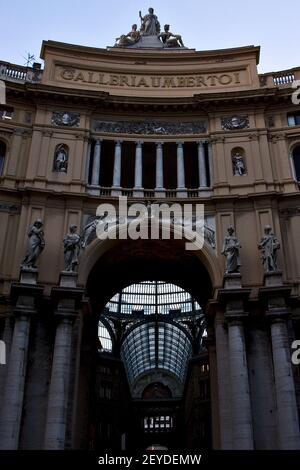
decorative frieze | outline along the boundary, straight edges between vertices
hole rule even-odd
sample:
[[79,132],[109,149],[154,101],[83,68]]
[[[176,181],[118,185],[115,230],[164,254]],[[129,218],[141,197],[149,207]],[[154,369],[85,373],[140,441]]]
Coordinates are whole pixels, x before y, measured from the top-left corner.
[[52,120],[51,121],[52,125],[58,126],[75,127],[79,127],[80,119],[80,115],[81,114],[77,113],[62,111],[55,111],[52,116]]
[[223,117],[221,119],[221,126],[223,130],[233,130],[244,129],[249,128],[249,119],[247,115],[235,115],[231,116]]
[[185,122],[180,123],[176,122],[148,121],[94,121],[94,130],[103,133],[123,134],[154,135],[192,135],[206,133],[207,131],[207,122],[203,121]]

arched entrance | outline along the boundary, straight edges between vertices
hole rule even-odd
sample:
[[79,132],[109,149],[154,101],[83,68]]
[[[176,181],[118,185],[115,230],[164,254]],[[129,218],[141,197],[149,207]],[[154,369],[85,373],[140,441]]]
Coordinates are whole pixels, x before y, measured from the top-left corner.
[[[211,411],[215,397],[211,397],[210,386],[209,358],[205,340],[199,332],[203,328],[207,303],[213,294],[212,281],[199,253],[185,250],[183,241],[175,240],[151,241],[145,240],[113,242],[105,251],[97,239],[99,255],[87,277],[86,288],[88,299],[83,320],[77,408],[74,431],[75,447],[110,449],[144,449],[155,443],[173,449],[210,448],[212,444]],[[107,307],[111,301],[133,285],[142,285],[147,290],[164,286],[176,286],[176,295],[183,292],[196,304],[188,311],[177,310],[166,315],[159,314],[157,307],[148,315],[137,311],[131,306],[130,319],[120,312],[108,312]],[[132,374],[133,362],[144,353],[144,366]],[[176,361],[182,372],[181,378],[173,366]],[[101,341],[106,347],[99,343],[99,319],[101,327]],[[155,365],[148,368],[151,354]],[[164,360],[157,353],[164,348]],[[140,301],[140,307],[147,307],[147,302]],[[150,353],[149,344],[152,340],[154,350]],[[90,252],[96,253],[95,247],[90,247]]]

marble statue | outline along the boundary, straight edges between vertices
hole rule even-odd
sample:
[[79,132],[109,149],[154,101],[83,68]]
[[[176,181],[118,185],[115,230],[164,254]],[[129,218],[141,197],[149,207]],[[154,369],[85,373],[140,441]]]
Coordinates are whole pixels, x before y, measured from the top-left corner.
[[69,228],[69,233],[67,233],[63,240],[64,247],[64,251],[65,271],[75,272],[78,264],[78,257],[80,249],[80,240],[81,240],[80,236],[76,233],[77,229],[76,225],[72,224]]
[[264,235],[258,247],[262,254],[261,258],[263,263],[264,268],[266,272],[273,272],[278,270],[277,263],[277,252],[280,248],[280,244],[277,238],[272,231],[271,226],[267,225],[264,229]]
[[241,264],[240,260],[239,251],[241,247],[238,239],[234,235],[234,229],[231,225],[227,230],[229,234],[225,237],[221,253],[226,257],[226,274],[233,273],[239,273]]
[[122,35],[118,38],[116,38],[116,46],[127,46],[135,44],[140,38],[140,33],[137,29],[137,25],[135,24],[132,25],[132,30],[126,35]]
[[166,24],[165,26],[164,24],[164,32],[160,33],[159,37],[165,45],[167,47],[184,47],[184,43],[183,43],[181,35],[177,35],[173,34],[170,30],[170,25]]
[[240,153],[236,152],[232,157],[233,168],[234,176],[241,176],[245,174],[246,172],[245,164],[244,161],[243,157]]
[[160,24],[157,17],[154,13],[154,9],[150,7],[148,10],[148,14],[147,14],[143,17],[140,10],[139,15],[139,16],[141,20],[141,27],[140,29],[141,35],[148,36],[157,36],[160,32]]
[[21,268],[30,269],[36,269],[36,262],[39,256],[43,250],[45,246],[43,226],[43,223],[41,219],[37,219],[34,223],[30,229],[28,233],[28,242],[26,254],[24,259],[21,265]]
[[55,153],[54,170],[58,172],[67,172],[68,160],[68,155],[67,151],[63,146],[59,146],[56,151]]

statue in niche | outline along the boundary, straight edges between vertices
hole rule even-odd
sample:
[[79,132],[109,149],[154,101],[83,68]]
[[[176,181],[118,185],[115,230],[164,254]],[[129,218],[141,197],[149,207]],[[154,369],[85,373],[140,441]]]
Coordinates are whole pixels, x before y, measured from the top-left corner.
[[280,248],[280,244],[276,236],[272,233],[272,229],[270,225],[266,225],[264,229],[264,235],[259,245],[258,244],[258,249],[261,250],[262,255],[261,257],[265,271],[266,272],[273,272],[278,270],[277,263],[277,252]]
[[132,25],[132,30],[126,35],[122,35],[118,38],[116,38],[116,46],[127,46],[132,45],[139,41],[140,37],[140,33],[137,29],[137,25],[135,24]]
[[68,151],[66,146],[62,145],[61,145],[59,146],[58,146],[55,152],[54,165],[54,171],[59,172],[67,172],[68,164]]
[[239,273],[241,264],[240,258],[239,251],[241,247],[239,240],[234,236],[234,229],[231,225],[227,230],[229,235],[225,237],[221,253],[226,257],[226,269],[225,274],[235,273]]
[[163,32],[158,36],[162,41],[166,47],[176,47],[176,48],[180,47],[184,47],[184,43],[183,43],[181,35],[177,35],[173,34],[170,30],[170,25],[166,24],[165,26],[164,24],[164,32]]
[[36,262],[39,256],[43,250],[45,246],[43,226],[43,223],[41,219],[37,219],[34,223],[30,229],[28,233],[28,242],[26,254],[21,266],[22,269],[36,269]]
[[141,11],[139,11],[139,16],[141,20],[141,27],[140,29],[141,35],[148,36],[157,36],[160,32],[160,24],[158,20],[158,18],[154,13],[154,9],[150,7],[148,10],[148,14],[147,14],[143,17],[141,13]]
[[246,169],[243,156],[238,152],[237,152],[233,155],[232,156],[233,172],[234,176],[242,176],[246,174]]
[[63,240],[64,247],[64,251],[65,271],[75,272],[78,264],[78,257],[80,249],[80,243],[81,237],[76,233],[77,229],[77,225],[73,224],[69,228],[69,233],[67,233]]

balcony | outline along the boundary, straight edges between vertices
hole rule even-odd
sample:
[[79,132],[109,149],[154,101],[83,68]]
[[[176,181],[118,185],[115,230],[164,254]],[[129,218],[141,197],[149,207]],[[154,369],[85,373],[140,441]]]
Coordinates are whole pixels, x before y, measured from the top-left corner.
[[18,83],[23,83],[27,82],[32,83],[40,82],[43,72],[41,68],[41,64],[35,62],[32,67],[22,66],[14,64],[7,62],[0,61],[0,80]]

